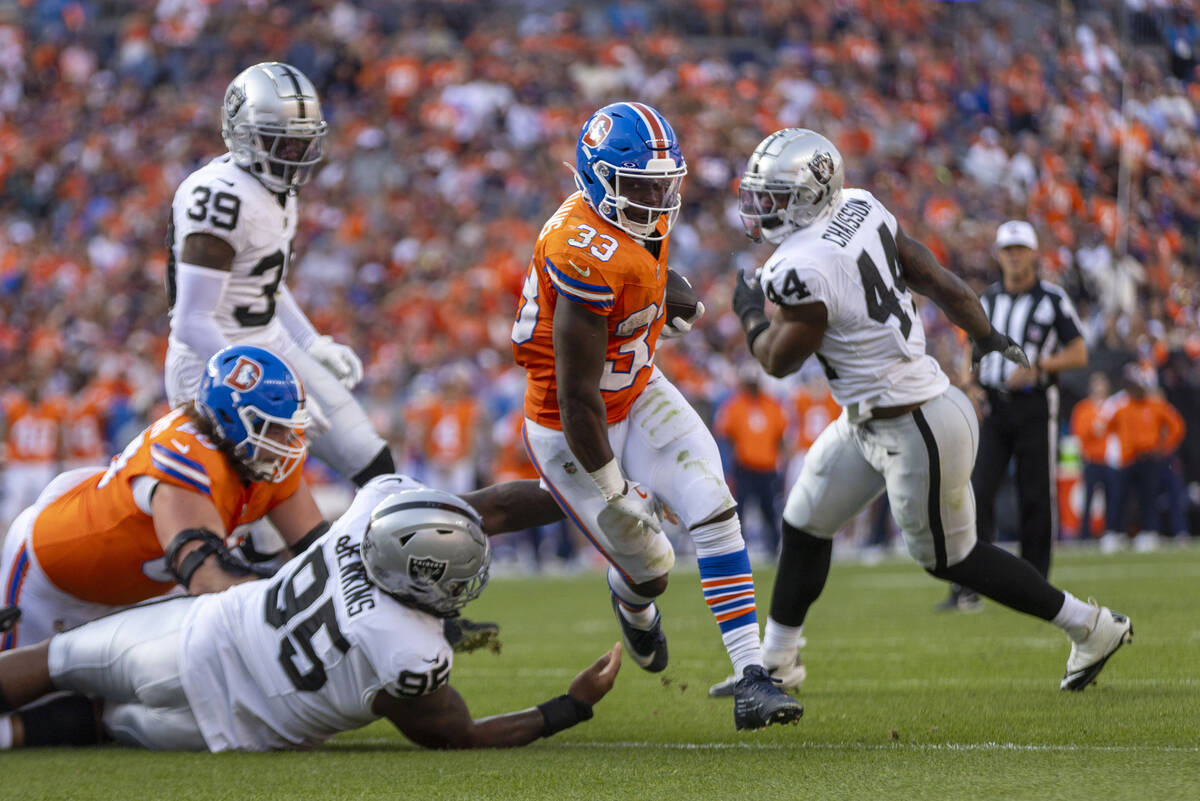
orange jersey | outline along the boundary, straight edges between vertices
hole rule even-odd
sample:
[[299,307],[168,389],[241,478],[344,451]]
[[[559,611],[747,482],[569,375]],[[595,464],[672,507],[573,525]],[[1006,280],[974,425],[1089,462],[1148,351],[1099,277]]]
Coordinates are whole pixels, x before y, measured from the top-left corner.
[[475,401],[468,398],[436,405],[431,409],[431,417],[426,434],[426,455],[433,463],[446,465],[456,463],[471,455],[474,449],[475,430],[479,416],[479,409]]
[[77,464],[89,463],[103,465],[109,455],[104,441],[105,399],[99,391],[90,391],[70,401],[64,428],[67,459]]
[[1072,411],[1070,422],[1071,433],[1079,440],[1081,457],[1086,462],[1097,464],[1105,464],[1108,435],[1108,422],[1105,403],[1099,403],[1089,398],[1085,398],[1076,404]]
[[600,382],[610,425],[623,419],[650,379],[657,340],[665,322],[663,306],[667,276],[668,242],[664,238],[657,258],[636,240],[593,210],[579,191],[568,198],[541,229],[526,277],[512,335],[515,362],[527,370],[525,416],[542,425],[561,430],[553,346],[553,317],[559,296],[608,319],[608,340],[605,366]]
[[7,420],[6,443],[6,458],[8,463],[47,464],[57,461],[59,457],[60,431],[65,415],[64,404],[56,399],[44,399],[40,401],[31,401],[23,397],[17,396],[5,402],[4,412]]
[[282,483],[244,483],[216,446],[198,431],[181,409],[162,417],[130,443],[105,471],[88,478],[46,507],[34,522],[31,544],[38,562],[50,581],[63,591],[82,600],[112,605],[126,605],[161,595],[175,585],[160,563],[165,551],[157,538],[147,499],[143,510],[135,496],[133,480],[141,475],[203,494],[213,500],[228,533],[237,526],[258,519],[294,493],[300,484],[302,471],[296,470]]
[[797,431],[796,444],[799,449],[805,452],[810,449],[816,439],[827,426],[840,415],[841,409],[826,388],[821,394],[813,394],[807,391],[801,391],[795,398],[795,412],[797,416]]
[[1139,401],[1127,397],[1114,410],[1108,424],[1108,431],[1116,434],[1120,442],[1122,465],[1128,465],[1142,456],[1159,451],[1168,453],[1174,451],[1182,441],[1186,429],[1182,417],[1168,402],[1158,397],[1147,397]]
[[740,390],[723,405],[717,415],[715,426],[716,433],[732,442],[736,463],[748,469],[761,472],[775,471],[779,462],[780,446],[787,424],[783,408],[775,399],[762,393],[753,396]]

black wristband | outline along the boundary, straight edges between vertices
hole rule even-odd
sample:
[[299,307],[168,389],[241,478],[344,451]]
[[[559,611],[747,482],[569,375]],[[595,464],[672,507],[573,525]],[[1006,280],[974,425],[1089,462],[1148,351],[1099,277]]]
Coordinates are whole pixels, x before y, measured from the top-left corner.
[[315,526],[298,541],[289,548],[290,552],[294,555],[299,555],[305,551],[318,539],[331,528],[331,524],[327,521],[323,520]]
[[752,356],[755,340],[770,327],[770,320],[763,320],[758,323],[746,331],[747,344]]
[[974,344],[979,348],[982,353],[987,353],[1002,350],[1008,345],[1008,337],[993,326],[987,335],[979,340],[975,340]]
[[[224,549],[223,540],[212,530],[202,527],[182,530],[173,539],[165,550],[164,557],[167,570],[171,572],[178,583],[187,590],[193,575],[207,557]],[[183,546],[192,541],[200,542],[201,546],[183,557],[178,566],[179,553]]]
[[580,701],[567,693],[544,702],[537,707],[544,717],[543,737],[548,737],[558,732],[571,727],[583,721],[591,719],[593,715],[592,705]]

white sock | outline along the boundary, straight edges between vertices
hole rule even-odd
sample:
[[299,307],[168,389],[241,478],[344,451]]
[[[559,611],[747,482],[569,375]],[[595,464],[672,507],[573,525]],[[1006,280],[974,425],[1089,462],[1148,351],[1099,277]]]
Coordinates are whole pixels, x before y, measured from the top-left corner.
[[1081,601],[1068,592],[1064,591],[1064,599],[1062,607],[1051,622],[1065,632],[1072,641],[1078,642],[1086,638],[1095,625],[1099,611],[1097,607]]
[[618,606],[621,616],[634,626],[645,630],[651,627],[658,612],[652,598],[643,596],[631,589],[614,566],[610,565],[608,573],[608,583],[611,591],[621,602]]
[[796,651],[805,643],[802,634],[802,626],[792,627],[781,624],[768,616],[763,641],[763,648],[764,662],[773,667],[789,662],[794,658]]
[[763,665],[757,622],[722,633],[722,638],[734,668],[735,675],[741,677],[746,667],[753,665]]
[[0,750],[10,750],[13,746],[13,727],[11,714],[0,716]]

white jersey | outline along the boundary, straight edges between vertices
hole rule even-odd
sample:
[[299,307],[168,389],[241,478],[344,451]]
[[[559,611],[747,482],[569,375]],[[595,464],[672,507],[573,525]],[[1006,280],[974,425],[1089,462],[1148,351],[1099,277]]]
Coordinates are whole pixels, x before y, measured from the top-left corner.
[[260,339],[268,326],[280,327],[275,320],[276,293],[285,280],[297,223],[297,204],[295,195],[279,196],[269,190],[251,174],[239,166],[227,154],[213,160],[183,181],[175,193],[168,236],[169,250],[167,281],[172,322],[175,316],[175,288],[174,265],[179,261],[185,238],[192,233],[210,234],[228,242],[234,250],[231,275],[214,315],[215,322],[223,335],[232,342]]
[[870,409],[922,402],[946,392],[950,382],[936,361],[926,353],[924,329],[902,275],[895,242],[896,220],[873,195],[863,189],[845,189],[830,213],[808,227],[797,230],[783,241],[761,270],[760,279],[767,297],[778,305],[795,306],[821,301],[828,309],[828,325],[817,355],[826,373],[834,400],[855,415],[868,418]]
[[389,475],[375,478],[359,490],[351,506],[305,554],[290,561],[273,579],[241,584],[225,592],[199,597],[188,612],[180,640],[180,665],[183,688],[207,745],[213,751],[315,747],[335,733],[363,726],[378,718],[370,709],[379,690],[401,697],[428,694],[448,683],[453,653],[443,634],[443,620],[400,603],[368,581],[358,552],[371,510],[390,493],[421,486],[409,477]]

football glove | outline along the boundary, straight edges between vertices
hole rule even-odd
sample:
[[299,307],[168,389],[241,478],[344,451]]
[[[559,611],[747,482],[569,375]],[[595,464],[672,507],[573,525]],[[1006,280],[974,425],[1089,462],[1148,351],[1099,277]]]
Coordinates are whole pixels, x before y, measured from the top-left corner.
[[983,356],[991,352],[1000,352],[1004,358],[1024,368],[1030,367],[1030,363],[1026,354],[1021,346],[1010,337],[993,327],[988,335],[979,339],[972,341],[972,368],[976,370]]
[[761,286],[756,279],[752,283],[747,280],[743,271],[737,270],[732,301],[732,308],[741,321],[743,328],[748,330],[759,321],[766,319],[765,312],[765,295]]
[[691,331],[695,323],[702,317],[706,310],[702,301],[698,301],[696,311],[688,320],[681,317],[676,317],[665,324],[660,335],[660,340],[666,340],[680,337]]
[[347,390],[352,389],[363,379],[363,363],[350,347],[336,343],[329,335],[323,335],[316,338],[307,350],[309,354],[339,380]]
[[661,532],[661,505],[652,491],[637,482],[626,480],[624,491],[607,499],[606,504],[597,517],[598,524],[616,550],[627,554],[640,552],[650,536]]

